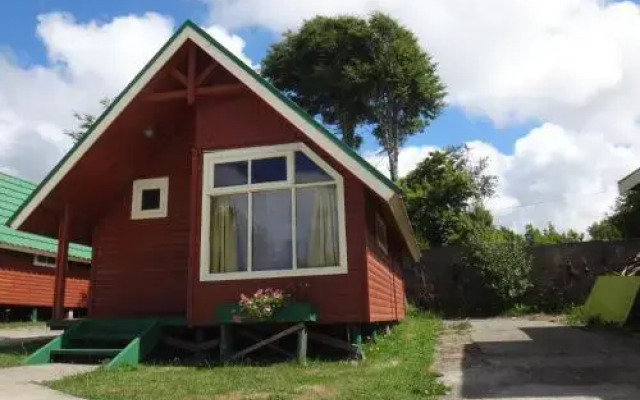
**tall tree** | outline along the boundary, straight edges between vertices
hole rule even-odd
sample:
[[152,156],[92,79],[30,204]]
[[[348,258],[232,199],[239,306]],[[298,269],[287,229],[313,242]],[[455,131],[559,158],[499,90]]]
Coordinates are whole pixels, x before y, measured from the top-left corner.
[[[73,115],[76,120],[78,125],[76,128],[69,130],[65,130],[64,134],[72,138],[74,142],[78,141],[86,134],[96,121],[96,117],[92,114],[75,112]],[[100,100],[100,104],[103,110],[107,108],[111,103],[112,99],[106,97]]]
[[491,215],[483,206],[482,202],[493,195],[497,181],[495,176],[486,174],[487,160],[475,162],[470,159],[467,147],[459,146],[433,152],[404,178],[400,180],[407,206],[408,213],[418,240],[423,247],[435,247],[462,242],[479,227],[489,228],[494,224]]
[[415,36],[395,20],[383,14],[375,13],[367,19],[346,16],[336,17],[317,17],[306,22],[298,32],[287,32],[282,41],[272,46],[262,64],[262,73],[290,97],[312,113],[321,115],[325,122],[337,125],[346,144],[357,149],[362,139],[356,132],[358,125],[372,124],[373,133],[388,155],[390,174],[393,180],[397,180],[399,149],[409,136],[423,130],[441,111],[444,106],[445,88],[438,75],[436,65],[428,54],[421,49]]
[[369,45],[370,33],[366,20],[347,16],[338,17],[316,17],[306,22],[298,32],[286,32],[281,42],[272,45],[262,63],[262,74],[267,77],[293,100],[314,115],[319,114],[326,123],[337,126],[344,143],[357,150],[363,138],[356,133],[356,127],[366,121],[368,109],[367,102],[367,75],[366,70],[371,62]]
[[395,181],[398,177],[398,168],[399,150],[408,137],[422,130],[434,119],[438,116],[444,106],[445,88],[438,75],[436,65],[428,54],[421,49],[416,38],[411,31],[403,27],[395,19],[380,13],[374,13],[369,20],[373,63],[369,72],[369,81],[372,85],[369,103],[371,109],[370,120],[375,125],[374,134],[388,155],[390,178]]

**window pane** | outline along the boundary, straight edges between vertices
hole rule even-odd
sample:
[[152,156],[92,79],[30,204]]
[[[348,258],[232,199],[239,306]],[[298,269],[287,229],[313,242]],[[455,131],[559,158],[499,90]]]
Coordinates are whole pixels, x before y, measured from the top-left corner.
[[292,269],[292,243],[291,220],[291,189],[253,193],[253,208],[253,251],[252,255],[253,265],[252,270],[257,271],[288,269]]
[[140,209],[144,211],[145,210],[156,210],[160,208],[160,189],[143,189],[141,195],[141,205]]
[[210,237],[210,273],[220,273],[242,271],[247,271],[248,227],[247,223],[248,213],[248,194],[239,194],[211,197]]
[[272,158],[252,160],[252,183],[259,183],[279,181],[286,181],[287,177],[287,168],[286,157],[276,157]]
[[295,153],[295,183],[299,184],[302,183],[307,183],[329,181],[333,180],[327,173],[303,153],[299,151]]
[[247,184],[248,172],[248,161],[238,161],[240,162],[235,162],[215,164],[214,169],[214,187],[222,187],[239,185],[243,185]]
[[339,266],[339,237],[336,193],[336,189],[335,185],[296,189],[296,231],[298,268],[308,268],[332,266]]

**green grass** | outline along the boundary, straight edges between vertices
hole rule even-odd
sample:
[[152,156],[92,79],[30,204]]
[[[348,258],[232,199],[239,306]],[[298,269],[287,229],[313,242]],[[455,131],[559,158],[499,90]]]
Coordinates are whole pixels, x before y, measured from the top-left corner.
[[17,322],[0,322],[0,330],[9,329],[15,329],[36,328],[45,328],[47,323],[39,321],[37,322],[23,321],[19,321]]
[[225,400],[260,399],[276,400],[295,399],[418,399],[433,398],[445,392],[446,388],[440,384],[430,370],[440,322],[432,317],[413,315],[393,330],[390,335],[379,337],[377,343],[366,345],[367,360],[363,362],[337,361],[310,361],[305,367],[292,363],[282,363],[265,366],[238,365],[203,368],[176,366],[141,366],[135,369],[104,370],[52,382],[51,387],[64,392],[92,400],[121,400],[125,399],[146,400],[182,399],[190,400],[218,399]]
[[47,343],[51,339],[30,339],[32,340],[14,341],[10,344],[4,344],[0,343],[0,368],[3,368],[21,365],[26,358],[30,354]]

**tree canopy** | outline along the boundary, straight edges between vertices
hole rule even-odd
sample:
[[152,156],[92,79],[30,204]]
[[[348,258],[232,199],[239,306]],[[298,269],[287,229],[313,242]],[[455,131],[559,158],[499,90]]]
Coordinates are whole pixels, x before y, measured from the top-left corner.
[[305,22],[298,32],[286,32],[282,41],[273,45],[262,63],[262,73],[291,98],[314,115],[320,114],[325,122],[337,126],[344,143],[357,150],[363,138],[355,132],[358,126],[371,125],[373,134],[388,155],[391,178],[396,181],[399,150],[407,137],[424,129],[441,111],[444,105],[445,88],[438,75],[436,65],[428,54],[421,49],[414,35],[389,16],[377,12],[366,19],[348,16],[330,17],[316,17]]
[[640,237],[640,188],[634,188],[626,193],[619,195],[614,206],[611,214],[600,221],[596,222],[589,227],[588,231],[592,238],[598,240],[612,240],[624,238],[636,238]]
[[584,241],[584,234],[578,232],[572,229],[565,232],[558,231],[552,223],[548,223],[547,227],[546,227],[541,230],[531,224],[527,224],[525,228],[524,238],[529,246],[535,246],[551,244],[572,243]]
[[487,163],[485,159],[475,162],[470,160],[467,147],[459,146],[433,152],[400,182],[404,195],[409,215],[419,242],[424,247],[436,247],[463,241],[465,237],[479,226],[488,227],[493,225],[493,220],[489,211],[484,208],[482,201],[495,193],[496,177],[485,173]]

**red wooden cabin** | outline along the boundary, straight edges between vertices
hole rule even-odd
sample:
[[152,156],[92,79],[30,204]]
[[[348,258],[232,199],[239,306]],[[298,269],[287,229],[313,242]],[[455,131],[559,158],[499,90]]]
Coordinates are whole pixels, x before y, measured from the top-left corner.
[[[319,324],[397,321],[404,317],[405,301],[400,265],[420,255],[397,187],[251,69],[195,25],[188,21],[182,26],[95,123],[92,129],[65,157],[10,220],[11,227],[60,238],[59,254],[66,254],[65,245],[71,240],[93,246],[89,318],[181,316],[192,326],[214,325],[214,314],[220,303],[237,302],[240,296],[268,286],[296,292],[298,298],[315,306]],[[59,257],[58,274],[64,276],[64,257]]]
[[[46,318],[50,313],[54,298],[54,282],[56,246],[56,240],[15,230],[3,225],[35,188],[33,183],[0,172],[0,321]],[[86,308],[86,303],[88,292],[89,264],[92,250],[86,246],[71,245],[69,255],[69,272],[66,279],[66,289],[64,299],[64,308],[82,314]]]

